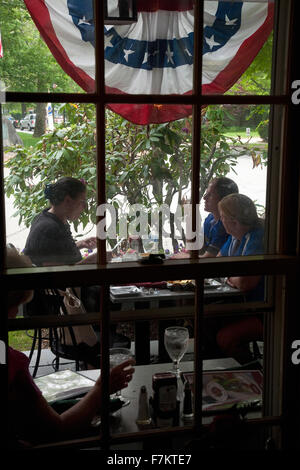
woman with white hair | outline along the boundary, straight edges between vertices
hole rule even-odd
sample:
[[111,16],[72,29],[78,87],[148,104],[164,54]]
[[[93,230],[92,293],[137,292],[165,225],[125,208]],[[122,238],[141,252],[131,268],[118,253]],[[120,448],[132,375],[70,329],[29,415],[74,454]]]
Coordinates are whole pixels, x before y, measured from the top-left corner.
[[[91,421],[98,412],[101,405],[102,389],[101,377],[99,377],[94,386],[79,402],[61,414],[57,413],[48,403],[35,383],[29,371],[29,359],[21,352],[9,347],[8,352],[8,393],[9,415],[9,435],[10,447],[15,446],[22,441],[26,443],[34,444],[51,441],[57,441],[74,437],[81,435],[90,430]],[[134,360],[129,360],[112,369],[110,375],[110,392],[115,393],[128,385],[132,378]],[[19,305],[30,301],[33,295],[33,290],[7,292],[8,318],[14,318],[17,314]],[[7,268],[32,266],[31,261],[24,255],[20,255],[15,248],[8,246],[7,251]]]
[[[263,222],[258,216],[255,205],[250,198],[242,194],[230,194],[222,199],[218,205],[221,219],[227,233],[230,235],[217,256],[242,256],[262,254],[264,250],[263,240],[264,236],[264,229]],[[244,292],[250,293],[246,300],[263,300],[263,281],[261,276],[241,276],[239,277],[229,277],[227,283],[233,287],[235,287]]]
[[[221,219],[226,231],[230,235],[217,256],[242,256],[262,254],[264,250],[264,242],[263,244],[264,230],[263,222],[258,216],[255,205],[250,198],[242,194],[230,194],[222,199],[218,204]],[[252,358],[249,349],[249,343],[253,341],[262,340],[263,336],[263,325],[260,316],[241,316],[239,320],[233,322],[227,319],[219,324],[219,330],[216,335],[216,342],[221,351],[230,357],[233,357],[241,363],[249,362]],[[227,283],[243,292],[247,301],[259,301],[264,299],[264,276],[232,276],[227,278]]]

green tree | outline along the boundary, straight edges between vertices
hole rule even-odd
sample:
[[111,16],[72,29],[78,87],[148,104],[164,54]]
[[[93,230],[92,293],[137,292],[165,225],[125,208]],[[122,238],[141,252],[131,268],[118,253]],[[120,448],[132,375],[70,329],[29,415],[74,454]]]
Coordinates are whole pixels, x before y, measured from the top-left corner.
[[[189,191],[191,168],[191,119],[184,119],[168,123],[146,126],[138,126],[107,110],[106,135],[106,177],[107,201],[113,203],[119,214],[125,212],[128,204],[142,203],[149,211],[166,203],[170,208],[172,201],[180,205]],[[62,125],[52,133],[45,134],[34,148],[15,147],[14,156],[7,161],[6,166],[11,170],[6,180],[6,196],[14,195],[16,211],[20,221],[29,227],[34,216],[45,207],[44,188],[46,183],[54,181],[63,176],[73,176],[87,181],[89,206],[89,211],[82,214],[80,221],[75,226],[81,221],[84,227],[90,222],[96,223],[96,196],[95,119],[94,106],[87,104],[74,105],[66,104],[64,109],[69,121],[68,126]],[[211,178],[215,176],[225,175],[236,165],[238,156],[248,152],[247,148],[241,147],[240,142],[235,139],[228,140],[224,134],[226,128],[223,121],[224,113],[223,107],[213,106],[207,108],[202,133],[200,179],[200,198],[202,197]],[[174,214],[171,214],[171,231],[174,249],[177,249],[177,242],[174,236]]]
[[[254,60],[236,83],[229,91],[230,94],[264,94],[262,95],[270,94],[271,90],[271,76],[272,60],[273,38],[273,33],[268,38]],[[252,119],[254,116],[258,117],[258,121],[257,129],[262,139],[267,140],[268,136],[269,118],[269,106],[265,105],[249,106],[248,119]]]
[[[52,89],[53,84],[57,84],[56,91],[66,92],[69,91],[82,91],[69,76],[64,73],[41,38],[38,30],[34,24],[28,11],[24,3],[16,0],[1,0],[0,7],[0,26],[2,38],[4,55],[0,62],[0,78],[4,83],[7,90],[11,91],[34,92],[44,92]],[[45,130],[45,104],[40,105],[32,103],[27,103],[28,108],[36,107],[37,121],[35,131],[35,136],[40,136],[44,134]],[[22,114],[27,113],[26,105],[22,103]]]

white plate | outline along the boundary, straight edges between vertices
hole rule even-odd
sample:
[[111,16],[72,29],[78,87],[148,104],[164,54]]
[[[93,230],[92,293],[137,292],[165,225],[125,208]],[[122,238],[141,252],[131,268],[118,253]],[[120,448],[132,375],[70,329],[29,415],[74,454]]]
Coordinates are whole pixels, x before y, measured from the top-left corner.
[[109,288],[111,293],[114,297],[128,297],[132,296],[141,295],[142,293],[141,289],[135,286],[113,286]]

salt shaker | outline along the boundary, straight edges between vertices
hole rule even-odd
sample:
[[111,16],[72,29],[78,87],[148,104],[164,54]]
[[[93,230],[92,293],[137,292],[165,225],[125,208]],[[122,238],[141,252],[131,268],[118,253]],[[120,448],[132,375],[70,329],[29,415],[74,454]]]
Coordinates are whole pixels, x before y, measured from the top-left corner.
[[146,387],[143,385],[140,390],[139,401],[139,405],[138,414],[136,422],[139,425],[146,425],[151,423],[151,418],[150,414],[148,398],[147,391]]
[[193,407],[191,389],[189,382],[188,381],[185,383],[184,392],[183,411],[182,416],[183,420],[188,421],[192,420],[194,416],[193,411]]

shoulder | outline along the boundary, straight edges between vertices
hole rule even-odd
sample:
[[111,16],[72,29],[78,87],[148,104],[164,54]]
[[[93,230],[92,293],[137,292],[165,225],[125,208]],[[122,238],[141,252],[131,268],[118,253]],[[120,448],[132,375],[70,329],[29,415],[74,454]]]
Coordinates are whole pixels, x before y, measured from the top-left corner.
[[211,213],[205,218],[204,223],[205,224],[210,224],[214,219],[213,214]]
[[48,212],[49,209],[46,209],[36,217],[33,222],[30,230],[29,239],[33,239],[33,238],[42,236],[45,237],[58,239],[56,238],[60,237],[65,234],[66,230],[63,223],[58,219],[55,215]]
[[8,384],[9,388],[12,393],[18,392],[22,393],[22,390],[28,390],[28,386],[35,394],[41,394],[41,392],[35,384],[33,379],[29,371],[29,358],[25,354],[10,347],[8,347]]
[[263,246],[264,232],[263,227],[258,227],[250,231],[245,235],[244,246],[243,251],[245,252],[242,254],[259,254],[263,253]]
[[8,379],[10,384],[16,377],[19,373],[24,371],[28,369],[29,365],[29,360],[27,356],[25,354],[10,347],[8,347]]
[[229,235],[227,239],[221,248],[220,251],[221,256],[228,256],[229,250],[230,245],[232,241],[232,235]]

